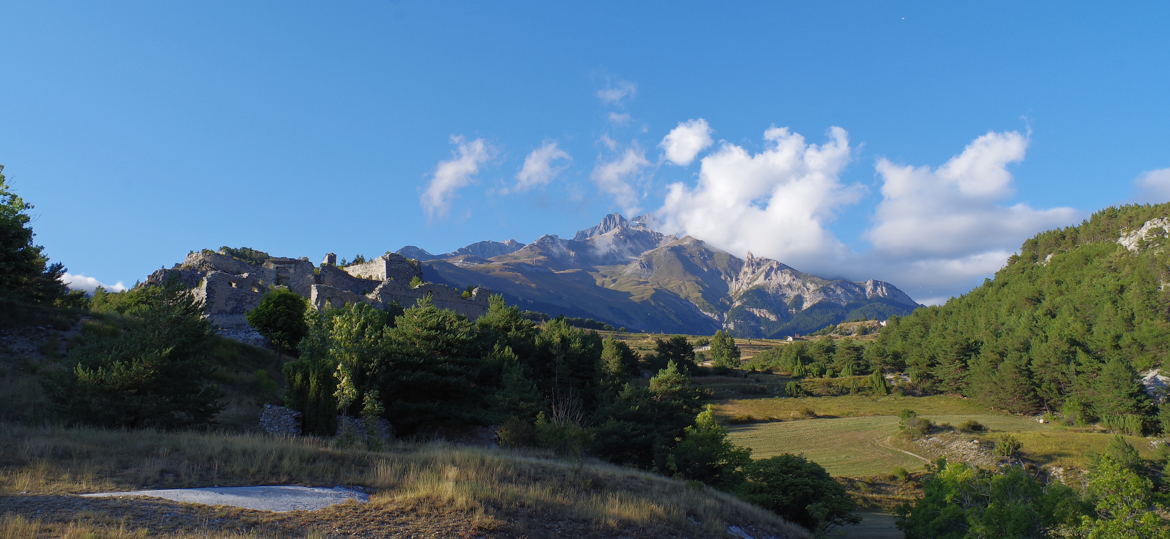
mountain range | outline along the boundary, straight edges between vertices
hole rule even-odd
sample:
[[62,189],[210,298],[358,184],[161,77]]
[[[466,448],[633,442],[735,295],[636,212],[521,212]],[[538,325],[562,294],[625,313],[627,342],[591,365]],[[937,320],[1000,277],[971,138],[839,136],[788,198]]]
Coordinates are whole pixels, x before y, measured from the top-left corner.
[[671,333],[710,334],[721,328],[742,337],[781,337],[812,332],[827,325],[851,320],[880,319],[909,313],[920,306],[895,286],[875,279],[863,282],[824,278],[805,273],[774,260],[748,255],[743,259],[689,236],[678,237],[661,233],[646,218],[629,219],[612,213],[595,226],[578,232],[570,240],[547,234],[531,243],[480,241],[449,253],[435,255],[414,245],[401,248],[396,253],[422,262],[424,279],[457,287],[484,286],[525,309],[556,315],[589,318],[632,330]]

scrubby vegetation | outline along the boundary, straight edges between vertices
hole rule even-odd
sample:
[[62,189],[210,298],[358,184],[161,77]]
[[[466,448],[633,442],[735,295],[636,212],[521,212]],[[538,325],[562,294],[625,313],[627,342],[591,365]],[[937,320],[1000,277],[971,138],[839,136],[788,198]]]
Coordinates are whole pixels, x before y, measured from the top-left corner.
[[1029,474],[1024,468],[1013,466],[997,472],[978,469],[965,464],[940,461],[934,464],[923,484],[924,496],[913,504],[901,507],[898,525],[909,538],[970,537],[1038,537],[1042,536],[1118,538],[1127,537],[1166,537],[1170,532],[1160,514],[1167,510],[1151,478],[1142,475],[1147,469],[1132,447],[1119,439],[1107,452],[1097,456],[1089,471],[1086,488],[1080,492],[1060,482]]

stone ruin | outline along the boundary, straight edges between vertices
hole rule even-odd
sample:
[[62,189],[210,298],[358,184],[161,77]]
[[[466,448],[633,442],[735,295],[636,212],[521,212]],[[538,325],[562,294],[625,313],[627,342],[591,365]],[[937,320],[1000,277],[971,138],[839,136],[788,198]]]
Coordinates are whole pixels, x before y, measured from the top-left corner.
[[247,323],[246,313],[258,306],[263,295],[272,287],[282,286],[307,299],[312,307],[319,310],[329,307],[337,308],[356,303],[366,303],[381,309],[387,309],[394,305],[409,308],[428,295],[437,307],[454,311],[474,320],[487,312],[489,290],[475,287],[466,298],[462,291],[445,285],[433,283],[412,284],[423,277],[420,262],[390,252],[365,263],[337,267],[334,253],[327,254],[320,267],[315,267],[306,259],[270,257],[258,265],[218,252],[206,250],[190,253],[183,262],[170,269],[159,269],[146,279],[146,285],[162,285],[169,282],[176,282],[191,290],[205,306],[207,317],[221,335],[252,344],[262,344],[266,341]]

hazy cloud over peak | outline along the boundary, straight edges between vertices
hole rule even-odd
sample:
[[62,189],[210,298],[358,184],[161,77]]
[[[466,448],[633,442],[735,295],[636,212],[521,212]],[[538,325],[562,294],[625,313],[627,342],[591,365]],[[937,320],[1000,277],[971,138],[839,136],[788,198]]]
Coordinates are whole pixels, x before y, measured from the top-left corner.
[[803,137],[784,128],[773,127],[764,132],[765,149],[757,153],[727,142],[700,160],[699,182],[692,187],[679,182],[670,185],[664,204],[656,216],[666,232],[691,235],[741,256],[750,251],[757,255],[778,259],[807,270],[827,269],[825,261],[841,258],[846,248],[825,226],[838,207],[856,202],[862,192],[859,186],[842,184],[839,175],[849,161],[851,153],[847,131],[834,127],[828,131],[829,140],[821,145],[807,143]]
[[[640,197],[635,186],[643,180],[644,172],[651,164],[645,157],[644,151],[636,144],[632,144],[613,157],[600,161],[592,172],[592,179],[601,190],[612,197],[614,201],[626,215],[634,215],[640,212]],[[607,146],[617,151],[617,144],[611,140]]]

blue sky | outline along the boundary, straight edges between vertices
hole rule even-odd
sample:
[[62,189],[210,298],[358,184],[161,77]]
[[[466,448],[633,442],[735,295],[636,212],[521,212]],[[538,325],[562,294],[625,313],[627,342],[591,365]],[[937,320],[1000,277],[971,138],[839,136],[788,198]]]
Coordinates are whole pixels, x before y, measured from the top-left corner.
[[652,213],[667,231],[693,235],[741,255],[749,250],[823,275],[887,279],[925,302],[964,292],[995,270],[1023,239],[1045,228],[1073,223],[1108,204],[1170,200],[1170,7],[1162,2],[1132,4],[983,2],[964,7],[938,2],[549,3],[359,2],[273,2],[1,2],[3,45],[0,49],[0,160],[11,185],[34,205],[36,239],[81,282],[131,283],[197,249],[242,244],[286,256],[373,255],[411,243],[439,253],[482,239],[531,241],[544,233],[568,235],[612,211]]

